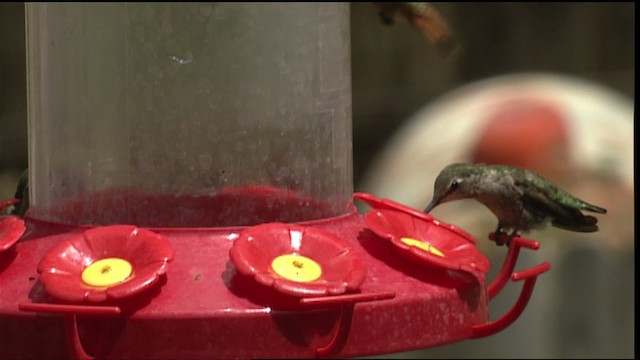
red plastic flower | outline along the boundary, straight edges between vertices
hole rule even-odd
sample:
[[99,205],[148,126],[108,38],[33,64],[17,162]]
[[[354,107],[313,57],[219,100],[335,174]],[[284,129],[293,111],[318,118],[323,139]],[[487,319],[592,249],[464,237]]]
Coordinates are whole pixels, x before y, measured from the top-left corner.
[[364,202],[375,209],[381,209],[396,210],[427,221],[431,221],[440,226],[447,227],[451,231],[456,233],[470,242],[476,244],[477,240],[467,232],[453,225],[441,222],[431,215],[402,204],[393,201],[388,199],[381,199],[367,193],[362,192],[358,192],[353,195],[354,198]]
[[346,242],[334,235],[318,228],[284,224],[285,223],[268,223],[248,228],[241,232],[229,252],[231,260],[240,274],[252,277],[259,283],[272,287],[285,294],[302,297],[333,295],[355,290],[363,283],[366,275],[366,267]]
[[[8,249],[21,238],[26,229],[24,220],[17,216],[11,215],[0,217],[0,253]],[[0,213],[7,207],[19,202],[17,198],[8,200],[0,201]]]
[[488,259],[476,249],[475,245],[456,231],[451,230],[453,226],[423,217],[417,217],[405,212],[387,209],[375,209],[365,213],[364,220],[366,227],[379,236],[390,241],[396,251],[401,255],[428,266],[453,270],[487,272],[491,266]]
[[89,229],[57,244],[41,259],[37,269],[40,274],[40,280],[48,294],[56,298],[72,302],[79,302],[85,300],[92,302],[123,298],[139,293],[154,284],[166,272],[168,263],[173,257],[173,251],[169,242],[162,236],[151,231],[128,225],[115,225]]

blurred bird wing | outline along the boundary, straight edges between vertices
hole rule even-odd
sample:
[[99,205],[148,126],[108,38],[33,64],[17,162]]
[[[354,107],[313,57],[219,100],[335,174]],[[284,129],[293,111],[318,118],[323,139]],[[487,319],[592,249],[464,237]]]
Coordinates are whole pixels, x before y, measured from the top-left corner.
[[522,198],[523,204],[527,209],[535,213],[544,214],[551,218],[552,225],[569,230],[584,232],[598,231],[597,223],[597,219],[591,216],[584,216],[580,210],[562,205],[556,201],[551,200],[545,193],[534,188],[525,188]]
[[523,205],[528,209],[536,213],[546,214],[552,218],[567,219],[575,218],[577,210],[568,208],[549,198],[545,193],[534,188],[525,188],[522,197]]

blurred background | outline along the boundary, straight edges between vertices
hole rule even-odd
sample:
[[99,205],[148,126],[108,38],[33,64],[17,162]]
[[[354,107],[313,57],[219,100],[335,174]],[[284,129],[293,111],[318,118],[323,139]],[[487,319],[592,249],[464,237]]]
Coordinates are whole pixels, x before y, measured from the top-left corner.
[[[422,209],[432,195],[434,176],[448,163],[458,161],[509,163],[532,168],[581,198],[610,210],[600,218],[601,231],[594,234],[578,234],[551,229],[526,234],[543,244],[538,252],[523,252],[516,270],[550,260],[553,269],[539,279],[530,303],[520,319],[504,331],[492,337],[383,357],[508,358],[617,358],[634,356],[634,274],[633,101],[635,93],[635,3],[434,3],[462,50],[449,59],[419,31],[401,18],[391,25],[384,25],[373,3],[351,3],[351,13],[354,188]],[[19,174],[27,165],[27,121],[24,5],[20,3],[0,3],[0,200],[12,197]],[[464,229],[480,239],[482,249],[494,266],[487,279],[493,279],[507,250],[484,239],[495,226],[495,218],[488,210],[473,202],[463,201],[439,206],[432,214]],[[520,291],[521,283],[512,283],[491,304],[491,317],[495,319],[510,309]]]
[[[542,243],[540,251],[524,251],[515,269],[523,269],[548,260],[552,270],[539,278],[531,300],[521,317],[507,329],[491,337],[383,357],[413,358],[614,358],[634,356],[634,149],[633,132],[635,60],[635,9],[633,3],[433,3],[452,31],[462,51],[448,59],[418,30],[405,21],[386,26],[379,21],[377,8],[368,3],[352,3],[352,32],[353,134],[355,191],[364,191],[423,210],[431,199],[435,177],[443,167],[452,162],[484,162],[516,165],[534,170],[579,197],[608,209],[608,215],[599,216],[600,232],[580,234],[550,228],[525,235]],[[507,251],[486,239],[497,223],[492,213],[474,200],[463,200],[438,206],[431,214],[471,232],[493,264],[487,280],[494,279]],[[511,282],[490,304],[490,316],[496,320],[512,307],[523,285]]]

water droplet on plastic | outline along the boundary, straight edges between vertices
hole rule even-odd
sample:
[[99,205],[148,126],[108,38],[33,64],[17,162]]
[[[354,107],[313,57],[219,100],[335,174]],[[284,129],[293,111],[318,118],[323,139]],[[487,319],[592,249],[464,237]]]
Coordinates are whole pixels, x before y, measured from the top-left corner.
[[176,63],[180,65],[185,65],[191,63],[193,60],[193,55],[190,50],[185,52],[183,52],[171,54],[168,55],[169,59]]

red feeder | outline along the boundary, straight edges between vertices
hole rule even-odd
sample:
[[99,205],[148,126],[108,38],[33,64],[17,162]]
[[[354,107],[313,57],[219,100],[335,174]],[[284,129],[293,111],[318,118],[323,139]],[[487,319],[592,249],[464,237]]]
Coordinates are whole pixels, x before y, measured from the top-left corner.
[[[537,276],[549,269],[547,264],[513,273],[520,247],[537,248],[537,242],[515,238],[499,276],[487,286],[488,261],[475,247],[477,241],[464,231],[404,205],[363,193],[353,195],[351,152],[351,111],[348,3],[256,3],[102,4],[27,3],[30,138],[29,208],[25,216],[26,232],[20,218],[2,217],[0,236],[0,255],[0,358],[209,358],[354,357],[426,348],[493,334],[511,324],[525,308]],[[509,281],[526,281],[514,310],[490,322],[488,303]],[[371,204],[374,209],[360,217],[353,205],[353,197]]]

